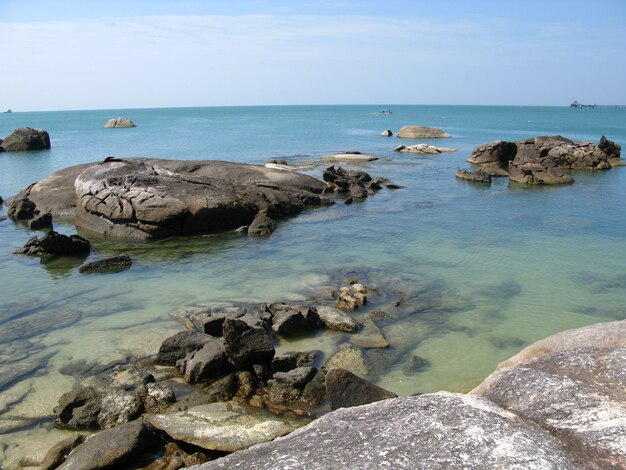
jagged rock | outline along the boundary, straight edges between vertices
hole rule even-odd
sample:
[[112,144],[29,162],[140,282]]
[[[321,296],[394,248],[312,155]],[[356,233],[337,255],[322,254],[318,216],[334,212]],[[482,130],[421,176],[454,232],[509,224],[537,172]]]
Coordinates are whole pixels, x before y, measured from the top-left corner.
[[480,183],[491,183],[491,174],[479,169],[469,172],[466,170],[458,169],[455,174],[456,178],[468,181]]
[[88,470],[110,468],[118,468],[126,462],[131,460],[158,443],[153,428],[141,419],[99,432],[74,449],[58,470]]
[[186,382],[191,383],[203,382],[226,375],[232,368],[229,363],[223,339],[210,338],[201,349],[191,352],[183,359],[177,361],[177,365]]
[[67,458],[71,451],[75,449],[78,446],[85,442],[85,435],[74,435],[62,440],[48,450],[40,466],[42,470],[53,470],[60,466]]
[[604,136],[601,137],[598,147],[602,152],[606,154],[608,159],[619,159],[621,156],[621,146],[618,144],[608,139]]
[[68,236],[56,232],[51,230],[47,234],[40,238],[34,237],[29,240],[22,249],[15,252],[17,254],[25,254],[29,256],[60,255],[87,255],[90,251],[90,242],[86,239],[76,234]]
[[160,347],[156,360],[156,364],[166,366],[175,366],[178,361],[185,358],[190,353],[192,353],[200,349],[212,339],[203,333],[196,332],[184,331],[176,334],[164,340]]
[[40,230],[46,228],[52,228],[52,216],[50,213],[46,213],[37,217],[30,221],[29,228],[32,230]]
[[223,324],[226,318],[240,318],[246,314],[246,309],[242,307],[227,307],[223,308],[218,308],[208,313],[203,313],[193,314],[189,317],[197,329],[212,336],[219,337],[223,336]]
[[249,235],[262,236],[268,236],[272,234],[276,229],[276,222],[264,214],[258,214],[253,220],[248,227],[247,232]]
[[101,393],[100,406],[100,411],[97,418],[98,424],[101,429],[111,428],[138,418],[144,412],[143,404],[137,392],[111,389],[108,389]]
[[59,171],[21,191],[13,200],[31,199],[41,212],[50,212],[54,217],[61,216],[73,218],[78,227],[112,238],[139,239],[160,238],[179,235],[191,235],[229,230],[249,225],[258,214],[262,213],[273,219],[297,214],[306,207],[333,204],[321,196],[327,187],[325,183],[307,175],[270,169],[261,166],[219,161],[192,161],[128,158],[75,166]]
[[509,176],[511,180],[522,184],[543,185],[550,185],[569,184],[574,183],[574,179],[561,168],[555,167],[548,168],[536,163],[526,163],[524,164],[512,164],[509,168]]
[[389,137],[393,136],[393,132],[389,129],[382,131],[380,135],[384,137]]
[[450,137],[450,135],[444,131],[438,128],[434,128],[422,126],[404,126],[398,131],[397,138],[417,139],[421,139],[442,138]]
[[515,143],[506,141],[499,140],[491,143],[476,146],[468,159],[468,162],[479,165],[495,165],[504,169],[508,169],[509,162],[515,158],[517,151],[517,147]]
[[363,306],[367,304],[367,288],[360,284],[351,284],[353,285],[341,287],[337,293],[336,298],[336,306],[341,309],[353,310],[358,308],[359,306]]
[[7,214],[10,218],[21,220],[28,219],[32,219],[35,214],[36,207],[35,203],[26,198],[13,198],[9,203]]
[[172,389],[164,384],[154,383],[148,383],[138,392],[146,413],[159,413],[176,401],[176,397]]
[[273,314],[272,326],[272,330],[277,333],[286,336],[291,336],[301,334],[312,330],[320,326],[321,322],[315,309],[305,306],[297,306],[282,304],[272,304],[268,307]]
[[[362,198],[364,193],[367,197],[367,192],[365,189],[365,184],[371,181],[371,176],[365,172],[356,170],[346,170],[341,167],[336,168],[332,165],[323,172],[323,180],[329,183],[336,193],[345,193],[350,192],[352,197],[354,191],[358,198]],[[360,187],[360,191],[356,189]]]
[[26,127],[28,128],[18,128],[1,142],[0,145],[4,151],[10,152],[15,151],[26,151],[48,149],[51,147],[49,134],[45,130]]
[[331,408],[334,410],[341,408],[345,408],[362,405],[391,398],[396,398],[398,395],[375,385],[368,381],[363,379],[344,369],[336,368],[331,368],[326,375],[326,389],[327,395],[331,402]]
[[276,372],[271,380],[268,381],[268,391],[269,399],[274,403],[281,403],[292,402],[298,400],[307,384],[314,378],[318,370],[314,367],[299,367],[286,372]]
[[137,127],[135,123],[129,119],[124,117],[117,118],[113,118],[107,121],[103,127],[106,128],[130,128]]
[[97,273],[106,273],[119,272],[128,269],[132,266],[132,259],[127,255],[119,255],[85,263],[79,267],[79,272],[82,274]]
[[325,324],[326,328],[333,330],[354,333],[358,328],[358,322],[342,311],[336,308],[328,306],[317,306],[316,309],[318,315],[321,321]]
[[163,431],[175,440],[189,443],[205,449],[229,452],[238,451],[259,443],[268,441],[289,433],[305,422],[299,423],[273,414],[266,411],[252,408],[245,408],[234,402],[217,403],[195,406],[181,412],[149,416],[148,420],[155,427]]
[[101,410],[101,396],[98,390],[93,387],[82,387],[71,391],[64,394],[59,398],[58,405],[54,410],[58,422],[74,429],[94,429],[99,427],[98,420],[98,416]]
[[395,147],[394,151],[406,153],[419,154],[430,155],[434,155],[449,152],[454,152],[458,149],[443,147],[438,147],[426,144],[417,144],[410,146],[400,145]]
[[243,369],[254,364],[263,364],[271,361],[275,353],[275,350],[267,333],[263,327],[251,325],[242,318],[234,319],[229,318],[224,321],[223,330],[226,351],[230,359],[237,369]]

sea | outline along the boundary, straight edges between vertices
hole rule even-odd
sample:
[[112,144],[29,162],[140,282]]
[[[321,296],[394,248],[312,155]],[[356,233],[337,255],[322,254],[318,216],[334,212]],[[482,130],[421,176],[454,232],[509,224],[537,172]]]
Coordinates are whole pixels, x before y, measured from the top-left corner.
[[[12,254],[35,234],[24,225],[6,218],[6,205],[0,209],[0,460],[7,466],[23,456],[35,458],[66,435],[54,427],[53,410],[59,397],[91,373],[151,356],[165,338],[184,328],[174,318],[181,308],[230,302],[318,302],[328,291],[357,280],[371,289],[370,303],[352,313],[362,320],[375,309],[389,314],[380,326],[390,346],[384,350],[367,350],[372,382],[402,395],[440,391],[467,392],[480,383],[500,363],[533,342],[563,330],[626,318],[626,168],[618,167],[603,172],[573,172],[574,185],[527,188],[497,177],[489,186],[456,180],[455,169],[470,167],[466,160],[476,146],[496,140],[518,140],[540,135],[556,135],[597,143],[602,135],[626,147],[626,109],[571,109],[567,107],[374,105],[338,106],[282,106],[99,110],[0,114],[0,138],[20,127],[42,128],[50,132],[51,150],[0,154],[0,196],[6,200],[28,185],[64,167],[113,157],[149,157],[192,160],[212,159],[259,164],[279,158],[318,178],[329,164],[320,162],[325,156],[354,150],[380,158],[364,164],[343,164],[395,182],[401,189],[385,189],[361,202],[308,210],[280,222],[275,233],[264,239],[229,233],[137,243],[92,238],[92,258],[128,253],[135,261],[131,269],[116,274],[79,274],[80,258],[41,259]],[[424,156],[394,152],[396,145],[423,142],[381,137],[380,132],[390,128],[394,133],[405,124],[444,128],[452,137],[425,143],[456,148],[456,152]],[[350,342],[349,335],[323,331],[307,338],[276,339],[277,351],[320,349],[326,357]],[[130,129],[103,129],[108,118],[128,116],[138,127]],[[77,232],[71,224],[55,223],[55,230],[68,234]]]

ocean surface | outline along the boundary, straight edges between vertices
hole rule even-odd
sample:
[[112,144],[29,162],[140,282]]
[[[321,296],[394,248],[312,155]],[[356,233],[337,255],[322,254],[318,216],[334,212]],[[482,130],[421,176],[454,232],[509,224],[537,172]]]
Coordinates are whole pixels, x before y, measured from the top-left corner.
[[[53,445],[65,435],[53,427],[52,410],[59,396],[70,389],[85,372],[156,353],[162,340],[183,328],[170,315],[181,307],[227,301],[307,301],[354,278],[375,289],[369,309],[355,311],[357,318],[376,308],[392,313],[382,329],[391,346],[385,351],[369,351],[373,382],[403,395],[443,390],[468,391],[484,379],[501,362],[529,344],[561,330],[626,318],[626,167],[598,173],[574,173],[575,184],[562,187],[523,187],[498,178],[488,187],[455,180],[454,170],[470,166],[466,160],[475,146],[499,139],[516,140],[539,135],[558,135],[597,143],[602,135],[626,146],[626,111],[622,109],[574,109],[558,107],[392,106],[393,115],[379,115],[380,106],[289,106],[79,111],[0,114],[0,138],[24,126],[45,128],[51,135],[52,150],[0,154],[0,195],[6,200],[29,184],[63,167],[113,157],[139,156],[178,159],[216,159],[259,164],[279,157],[319,178],[325,166],[317,163],[324,156],[349,150],[380,156],[379,160],[355,166],[403,186],[402,190],[383,190],[363,202],[307,211],[280,223],[277,231],[267,239],[252,239],[231,233],[147,243],[121,243],[92,238],[93,258],[127,252],[136,261],[130,270],[109,275],[82,275],[77,272],[82,259],[54,259],[46,261],[14,254],[34,233],[9,219],[0,222],[0,379],[0,462],[7,463]],[[378,135],[385,129],[397,130],[407,124],[441,127],[453,137],[428,143],[459,149],[455,152],[428,157],[397,153],[392,148],[401,143],[418,143]],[[330,332],[321,332],[312,338],[277,342],[278,351],[317,348],[329,355],[350,338]],[[133,129],[102,129],[107,119],[119,116],[127,116],[139,125]],[[71,225],[55,224],[55,229],[68,234],[76,231]]]

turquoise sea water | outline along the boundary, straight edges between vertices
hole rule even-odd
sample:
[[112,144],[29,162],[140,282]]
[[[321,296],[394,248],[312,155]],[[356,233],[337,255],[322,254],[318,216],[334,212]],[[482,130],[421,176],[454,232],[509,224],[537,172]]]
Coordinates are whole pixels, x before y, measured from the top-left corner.
[[[136,260],[131,270],[113,275],[79,275],[80,259],[42,261],[12,254],[33,235],[28,229],[9,220],[0,221],[0,376],[20,375],[0,389],[0,457],[7,462],[32,451],[35,440],[43,449],[60,439],[62,433],[51,428],[51,414],[58,397],[76,382],[66,368],[77,361],[100,365],[154,353],[163,339],[181,328],[168,314],[181,306],[222,301],[305,300],[324,288],[337,288],[349,276],[377,288],[372,305],[391,313],[382,330],[392,346],[388,351],[369,351],[373,381],[400,394],[446,390],[465,391],[477,384],[501,362],[530,343],[561,330],[626,317],[626,168],[617,168],[601,173],[573,173],[576,183],[565,187],[528,188],[510,184],[507,179],[495,179],[491,186],[478,186],[455,180],[454,170],[467,167],[466,160],[474,146],[499,139],[515,140],[533,136],[559,134],[572,139],[598,141],[601,135],[626,145],[626,111],[607,109],[581,110],[544,107],[392,106],[393,115],[378,115],[379,106],[299,106],[120,110],[0,114],[0,137],[21,126],[45,128],[51,135],[51,151],[0,154],[0,196],[6,199],[29,184],[61,168],[114,155],[193,159],[218,159],[259,164],[274,158],[283,158],[319,178],[324,167],[312,164],[325,155],[351,149],[379,156],[380,160],[358,166],[373,175],[386,177],[405,188],[396,191],[384,190],[362,203],[312,210],[280,223],[278,230],[268,239],[252,239],[226,234],[141,244],[116,243],[93,239],[94,256],[128,253]],[[445,128],[453,137],[428,143],[459,149],[455,152],[431,157],[392,152],[402,140],[378,136],[386,128],[396,131],[407,123]],[[308,340],[280,342],[279,349],[319,348],[329,354],[348,338],[326,332]],[[103,130],[104,121],[116,116],[128,116],[140,126],[133,129]],[[426,359],[430,366],[416,371],[406,367],[411,354]],[[73,226],[55,225],[57,230],[72,234]]]

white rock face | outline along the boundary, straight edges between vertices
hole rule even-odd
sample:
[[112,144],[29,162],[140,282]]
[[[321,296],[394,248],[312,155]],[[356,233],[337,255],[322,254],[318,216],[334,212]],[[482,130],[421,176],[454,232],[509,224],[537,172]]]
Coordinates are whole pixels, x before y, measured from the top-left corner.
[[135,123],[129,119],[124,117],[120,117],[116,118],[112,118],[105,123],[104,128],[128,128],[137,127]]

